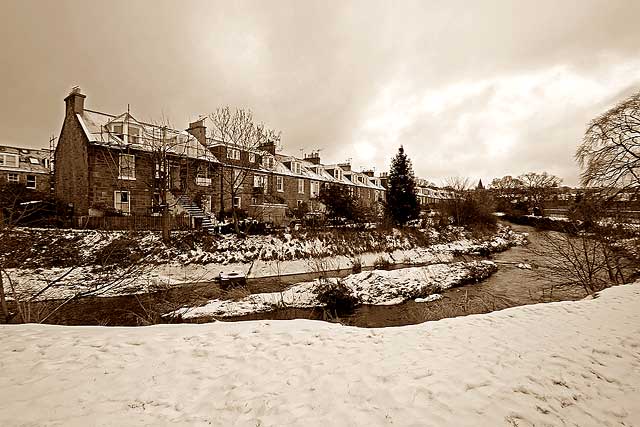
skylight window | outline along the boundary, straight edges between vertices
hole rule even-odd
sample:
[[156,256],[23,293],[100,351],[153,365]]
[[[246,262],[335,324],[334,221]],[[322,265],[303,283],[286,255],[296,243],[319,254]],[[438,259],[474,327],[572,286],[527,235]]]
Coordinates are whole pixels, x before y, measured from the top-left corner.
[[30,156],[29,161],[30,163],[35,165],[39,165],[39,163],[40,163],[38,159],[31,157]]

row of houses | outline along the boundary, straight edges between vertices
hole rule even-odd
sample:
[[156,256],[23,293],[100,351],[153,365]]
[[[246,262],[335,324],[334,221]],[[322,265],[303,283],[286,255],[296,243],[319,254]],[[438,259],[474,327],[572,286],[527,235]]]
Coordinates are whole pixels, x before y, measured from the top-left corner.
[[[303,209],[309,215],[321,215],[325,209],[318,199],[322,187],[335,185],[348,192],[362,204],[376,209],[386,198],[388,175],[375,176],[372,170],[359,172],[352,169],[350,163],[322,164],[318,151],[301,157],[278,153],[274,140],[264,140],[259,145],[248,148],[219,138],[208,128],[206,118],[195,121],[185,130],[174,129],[168,126],[140,121],[127,112],[112,114],[85,108],[86,97],[76,86],[65,99],[65,116],[52,161],[49,150],[29,150],[6,147],[0,150],[0,171],[9,182],[24,182],[27,187],[45,191],[52,187],[57,197],[73,209],[75,216],[101,216],[116,212],[127,215],[158,215],[166,205],[174,214],[185,213],[207,219],[235,208],[264,221],[281,222],[288,213]],[[447,193],[424,180],[417,180],[418,197],[423,205],[432,204],[445,197]],[[53,183],[48,181],[53,167]]]

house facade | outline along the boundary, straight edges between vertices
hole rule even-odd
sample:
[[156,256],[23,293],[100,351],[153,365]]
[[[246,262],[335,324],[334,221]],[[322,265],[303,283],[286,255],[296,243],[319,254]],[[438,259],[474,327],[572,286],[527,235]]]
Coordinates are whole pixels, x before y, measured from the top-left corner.
[[127,215],[155,215],[165,205],[170,206],[173,213],[198,211],[212,217],[228,212],[233,208],[244,211],[256,219],[269,220],[304,207],[308,214],[322,215],[324,207],[318,200],[321,188],[331,185],[339,185],[363,203],[375,206],[386,199],[385,190],[379,177],[375,177],[372,171],[360,172],[352,170],[349,163],[326,165],[321,163],[319,153],[313,153],[302,158],[277,153],[275,142],[267,141],[252,149],[245,149],[228,141],[222,141],[207,129],[205,118],[192,122],[186,130],[179,130],[156,124],[141,122],[129,113],[111,114],[89,109],[85,106],[86,96],[75,87],[65,99],[65,117],[55,152],[55,192],[57,197],[72,207],[76,216],[104,215],[114,211]]
[[51,189],[51,154],[49,150],[45,149],[39,149],[23,148],[7,146],[0,146],[0,182],[20,184],[24,184],[26,188],[44,193],[49,193]]

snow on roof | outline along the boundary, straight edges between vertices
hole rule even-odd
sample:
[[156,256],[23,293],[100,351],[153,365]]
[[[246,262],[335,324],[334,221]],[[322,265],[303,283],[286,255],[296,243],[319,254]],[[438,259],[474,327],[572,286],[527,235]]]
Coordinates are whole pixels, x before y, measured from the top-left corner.
[[[82,113],[76,114],[88,139],[92,143],[108,147],[122,149],[126,148],[143,151],[152,151],[161,146],[169,153],[195,159],[218,163],[218,161],[212,153],[194,137],[187,132],[139,121],[128,113],[124,113],[118,116],[85,109]],[[135,142],[123,141],[120,133],[116,131],[115,126],[123,125],[124,123],[139,130],[139,136],[130,134],[128,138],[135,139]]]
[[47,149],[37,149],[17,147],[13,147],[4,145],[0,145],[0,155],[6,154],[10,156],[16,156],[18,159],[18,163],[16,166],[10,165],[6,162],[0,166],[0,170],[8,172],[33,173],[36,174],[46,174],[50,173],[48,162],[50,158],[50,151]]

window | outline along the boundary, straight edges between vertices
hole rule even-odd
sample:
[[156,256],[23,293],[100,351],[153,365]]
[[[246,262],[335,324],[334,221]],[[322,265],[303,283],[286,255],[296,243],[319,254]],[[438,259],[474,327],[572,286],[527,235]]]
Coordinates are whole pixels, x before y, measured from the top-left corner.
[[29,157],[29,161],[30,163],[35,165],[39,165],[39,160],[37,158]]
[[26,178],[26,188],[31,189],[35,189],[36,187],[36,176],[34,175],[27,175]]
[[7,176],[8,182],[13,183],[18,183],[19,181],[19,175],[16,173],[9,173]]
[[17,155],[11,154],[0,154],[0,166],[14,167],[18,167],[19,163],[19,159]]
[[269,156],[264,156],[262,159],[262,163],[263,167],[270,169],[273,169],[274,165],[274,161],[273,157]]
[[240,208],[241,204],[241,197],[237,196],[233,198],[233,207],[238,208]]
[[48,169],[49,169],[50,165],[50,163],[49,159],[43,159],[42,162],[44,167]]
[[298,162],[292,162],[291,167],[292,172],[293,172],[296,174],[301,174],[301,164]]
[[130,213],[130,199],[128,191],[114,191],[114,207],[115,209],[124,213]]
[[277,191],[282,192],[284,191],[284,181],[282,176],[277,176],[276,179],[276,183]]
[[124,138],[123,125],[121,124],[114,124],[112,127],[112,131],[114,135],[118,137],[120,140],[124,142]]
[[302,206],[303,202],[302,200],[297,200],[297,208],[300,208]]
[[252,198],[252,205],[257,205],[257,198],[253,197]]
[[298,193],[303,194],[304,194],[305,190],[305,183],[304,179],[298,179]]
[[263,175],[254,175],[254,188],[261,188],[266,191],[267,187],[267,177]]
[[243,183],[244,179],[245,178],[241,176],[241,170],[237,169],[233,169],[233,177],[232,184],[237,187],[241,186]]
[[312,181],[311,184],[311,197],[318,197],[319,195],[319,182],[315,181]]
[[155,164],[155,178],[158,179],[164,179],[166,170],[165,163],[164,161],[156,161]]
[[211,180],[208,175],[208,167],[205,165],[200,165],[198,168],[196,179],[196,184],[200,186],[210,186],[211,184]]
[[128,142],[134,144],[134,143],[138,143],[140,140],[140,129],[136,127],[131,127],[133,126],[129,125],[128,130],[129,134],[128,138]]
[[231,148],[227,148],[227,158],[230,159],[236,160],[240,160],[240,150]]
[[249,153],[249,162],[254,163],[255,163],[256,159],[256,157],[255,153]]
[[131,180],[135,180],[135,156],[130,154],[122,154],[122,152],[119,156],[119,179]]
[[337,167],[334,171],[334,178],[341,181],[343,177],[343,173],[342,169],[338,168]]

